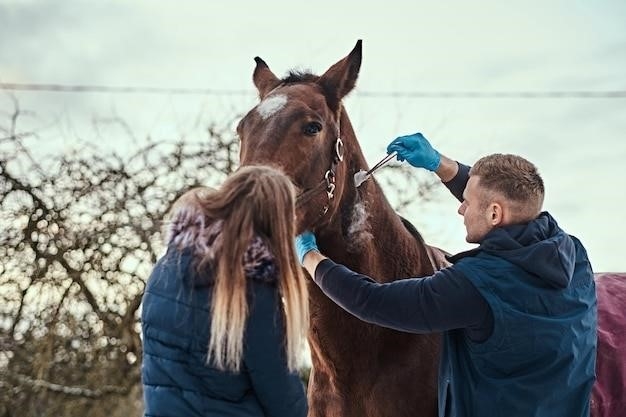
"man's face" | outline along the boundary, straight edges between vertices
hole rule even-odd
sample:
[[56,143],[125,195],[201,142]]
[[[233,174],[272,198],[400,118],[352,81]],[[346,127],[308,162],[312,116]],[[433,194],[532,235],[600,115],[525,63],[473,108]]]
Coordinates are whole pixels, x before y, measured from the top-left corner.
[[488,193],[479,185],[479,177],[475,176],[471,176],[467,184],[463,194],[464,200],[457,212],[464,217],[464,224],[467,232],[466,239],[467,243],[479,243],[484,237],[493,227],[491,220],[491,214],[489,208]]

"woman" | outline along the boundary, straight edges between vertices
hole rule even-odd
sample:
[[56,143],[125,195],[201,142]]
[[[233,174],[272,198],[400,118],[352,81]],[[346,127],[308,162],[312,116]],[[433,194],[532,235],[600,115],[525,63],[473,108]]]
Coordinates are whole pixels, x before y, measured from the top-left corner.
[[142,374],[146,416],[174,417],[207,416],[306,416],[307,406],[303,386],[297,373],[308,326],[308,298],[304,276],[295,256],[293,237],[295,233],[295,191],[288,177],[273,168],[247,165],[232,174],[219,189],[197,188],[187,192],[173,206],[168,220],[167,252],[157,263],[148,281],[143,300],[142,316],[143,354]]

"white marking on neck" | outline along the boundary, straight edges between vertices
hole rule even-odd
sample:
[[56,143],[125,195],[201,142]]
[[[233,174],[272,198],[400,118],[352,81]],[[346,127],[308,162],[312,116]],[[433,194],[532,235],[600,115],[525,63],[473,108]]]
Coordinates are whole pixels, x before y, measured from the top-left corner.
[[370,231],[369,214],[365,202],[358,202],[353,207],[350,226],[348,228],[349,245],[354,252],[362,249],[367,243],[373,239],[373,237]]
[[283,108],[287,102],[287,97],[283,94],[278,94],[280,95],[275,95],[263,100],[257,107],[256,110],[263,120],[265,120],[275,114]]

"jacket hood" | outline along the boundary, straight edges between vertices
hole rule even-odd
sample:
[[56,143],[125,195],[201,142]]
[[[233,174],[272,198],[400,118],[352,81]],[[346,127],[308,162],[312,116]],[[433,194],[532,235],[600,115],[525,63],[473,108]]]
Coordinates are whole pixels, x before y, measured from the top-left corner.
[[[567,288],[572,278],[575,266],[575,244],[572,238],[559,227],[555,219],[548,212],[542,212],[536,219],[526,224],[505,226],[494,229],[487,234],[478,248],[470,252],[484,252],[506,260],[514,264],[554,288]],[[452,258],[458,259],[464,255],[460,254]]]
[[541,279],[549,285],[556,288],[564,288],[568,286],[572,278],[575,265],[575,247],[573,239],[561,229],[554,218],[548,212],[543,212],[534,220],[527,224],[519,225],[513,225],[495,229],[488,233],[481,245],[483,251],[500,257],[518,266],[533,275]]

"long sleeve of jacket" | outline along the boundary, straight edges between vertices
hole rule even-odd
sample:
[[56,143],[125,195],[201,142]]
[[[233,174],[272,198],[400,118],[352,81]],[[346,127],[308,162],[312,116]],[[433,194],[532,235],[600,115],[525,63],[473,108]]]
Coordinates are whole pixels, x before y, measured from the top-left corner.
[[454,196],[461,202],[463,202],[463,193],[468,181],[469,177],[469,172],[471,167],[461,163],[457,162],[459,169],[457,173],[454,178],[447,182],[442,182]]
[[292,373],[288,371],[285,355],[284,344],[285,337],[282,316],[280,310],[281,305],[276,286],[264,283],[254,282],[254,294],[246,328],[244,361],[257,397],[268,417],[304,417],[307,413],[307,403],[303,385],[297,373]]
[[325,259],[316,268],[314,280],[326,295],[344,309],[363,321],[401,331],[415,333],[426,333],[465,328],[473,340],[485,340],[491,330],[492,320],[488,304],[468,279],[454,266],[439,271],[430,277],[405,279],[386,283],[378,283],[366,276],[358,274],[343,266],[335,263],[329,259]]

